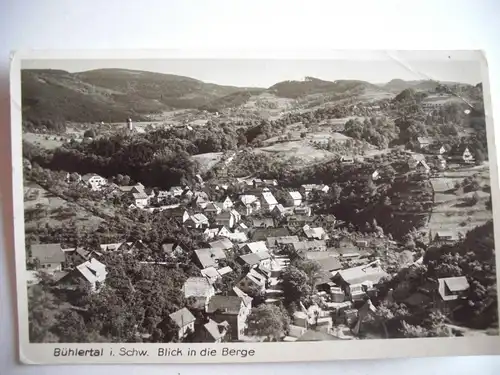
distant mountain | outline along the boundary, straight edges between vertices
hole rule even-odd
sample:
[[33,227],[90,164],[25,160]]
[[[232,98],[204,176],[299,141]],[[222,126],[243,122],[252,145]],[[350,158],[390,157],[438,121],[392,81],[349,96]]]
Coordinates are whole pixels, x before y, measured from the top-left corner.
[[246,88],[219,85],[207,83],[191,78],[167,74],[119,69],[101,69],[78,73],[71,73],[60,70],[22,70],[22,95],[23,121],[31,123],[35,127],[42,126],[40,122],[63,122],[67,121],[82,122],[120,122],[131,116],[135,120],[144,120],[146,115],[174,108],[198,108],[220,98],[233,94],[245,92]]
[[355,94],[363,92],[364,90],[368,88],[380,90],[380,88],[370,83],[364,81],[348,80],[327,81],[312,77],[307,77],[302,81],[286,81],[280,82],[270,87],[268,90],[280,97],[291,98],[297,98],[315,94],[329,94],[350,93]]
[[406,89],[411,88],[418,91],[434,91],[440,85],[453,86],[466,87],[471,86],[463,83],[451,82],[440,82],[432,80],[419,80],[407,81],[400,79],[394,79],[389,82],[385,84],[377,85],[386,90],[394,93],[398,93]]

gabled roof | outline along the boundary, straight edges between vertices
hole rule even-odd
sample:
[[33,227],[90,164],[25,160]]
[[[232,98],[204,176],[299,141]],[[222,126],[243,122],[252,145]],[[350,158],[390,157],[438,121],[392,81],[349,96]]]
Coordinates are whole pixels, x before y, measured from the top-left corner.
[[313,240],[311,241],[301,241],[292,243],[293,249],[297,252],[308,251],[326,247],[326,242],[323,240]]
[[207,309],[207,313],[213,313],[217,312],[225,314],[238,315],[240,311],[243,304],[242,298],[236,296],[232,296],[214,295],[210,300]]
[[191,297],[207,297],[212,293],[213,288],[209,282],[205,277],[189,277],[184,284],[183,288],[184,294],[186,298]]
[[458,277],[451,277],[442,279],[450,291],[455,293],[467,290],[469,288],[469,284],[466,277],[465,276],[462,276]]
[[179,327],[183,327],[195,321],[196,319],[192,313],[186,308],[185,307],[169,315],[170,319]]
[[326,258],[318,259],[316,261],[324,271],[334,271],[339,270],[343,267],[341,263],[337,257],[324,257]]
[[386,272],[382,269],[377,261],[368,264],[359,266],[346,269],[333,273],[334,276],[338,276],[342,278],[346,283],[351,284],[357,284],[365,282],[371,282],[375,284],[379,282],[383,278],[389,276]]
[[279,213],[283,213],[285,210],[284,206],[281,204],[277,204],[273,209],[273,211],[278,211]]
[[53,263],[61,263],[65,261],[65,256],[59,243],[53,243],[49,244],[31,244],[31,254],[33,258],[37,258],[42,264]]
[[262,241],[266,240],[270,237],[281,237],[290,236],[290,232],[288,228],[282,227],[275,228],[271,228],[267,227],[269,228],[258,228],[253,231],[251,238],[255,241]]
[[259,286],[265,286],[266,281],[266,277],[255,270],[254,269],[250,269],[250,271],[244,276],[253,282],[255,284]]
[[429,137],[417,137],[417,141],[421,144],[430,144],[434,142],[434,139]]
[[247,248],[250,252],[254,253],[263,252],[268,252],[268,249],[265,242],[263,241],[255,241],[257,242],[253,242],[241,245],[240,248]]
[[240,263],[243,263],[249,266],[253,266],[259,264],[262,260],[269,259],[271,255],[267,252],[260,252],[258,253],[252,253],[243,255],[239,257],[240,261]]
[[211,319],[209,319],[209,320],[204,326],[205,329],[210,336],[215,341],[222,339],[226,334],[228,332],[229,324],[227,321],[221,322],[223,323],[218,323]]
[[82,176],[81,180],[85,182],[88,182],[91,178],[96,177],[101,178],[99,179],[104,179],[104,178],[96,174],[92,173],[88,174],[86,174]]
[[245,205],[250,205],[258,201],[258,198],[254,195],[241,195],[240,198],[241,203]]
[[223,238],[209,243],[209,246],[214,249],[222,249],[220,250],[232,249],[233,247],[233,243],[227,238]]
[[328,239],[328,236],[322,227],[318,227],[314,228],[308,228],[304,229],[304,234],[305,234],[307,238],[312,239],[310,238],[319,239]]
[[233,269],[230,267],[228,265],[217,270],[217,271],[221,277],[225,275],[233,272]]
[[92,259],[83,263],[76,267],[76,270],[87,280],[92,283],[102,281],[101,277],[105,276],[106,272],[104,264],[93,258]]
[[285,244],[290,244],[295,242],[299,242],[299,238],[297,236],[293,235],[294,236],[288,236],[272,237],[268,237],[266,241],[266,244],[268,247],[272,247],[276,245]]
[[263,192],[262,195],[263,200],[269,205],[274,205],[278,204],[277,200],[276,199],[271,192]]
[[241,298],[245,306],[248,307],[251,303],[253,299],[253,298],[248,295],[239,288],[236,286],[234,287],[233,287],[232,291],[237,297]]
[[183,251],[182,247],[181,247],[175,243],[166,243],[162,244],[162,249],[164,253],[169,254],[175,251]]
[[252,226],[255,227],[274,227],[274,220],[271,218],[252,218]]
[[215,267],[211,266],[206,268],[205,268],[200,271],[202,275],[210,279],[214,280],[218,278],[220,276]]
[[194,251],[199,261],[203,268],[206,268],[212,266],[217,267],[217,260],[227,258],[223,250],[215,248],[216,249],[208,248],[200,249]]
[[290,197],[294,200],[301,200],[302,198],[301,194],[297,191],[290,191],[289,193]]
[[324,341],[341,340],[341,339],[337,337],[322,331],[308,330],[301,336],[296,340],[299,341]]

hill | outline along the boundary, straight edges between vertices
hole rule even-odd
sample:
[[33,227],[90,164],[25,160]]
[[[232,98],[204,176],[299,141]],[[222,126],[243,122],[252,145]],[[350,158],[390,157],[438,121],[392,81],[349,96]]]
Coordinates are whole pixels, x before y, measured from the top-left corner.
[[28,129],[45,128],[58,131],[63,130],[66,122],[121,122],[130,116],[136,121],[147,120],[147,115],[175,108],[198,108],[216,99],[235,93],[243,92],[247,89],[206,83],[192,78],[166,74],[119,69],[102,69],[78,73],[72,73],[60,70],[22,70],[22,98],[23,122]]
[[450,87],[455,87],[466,88],[471,86],[463,83],[451,82],[440,82],[432,80],[419,80],[407,81],[400,79],[393,79],[387,83],[379,85],[378,86],[386,90],[394,93],[398,93],[406,89],[411,88],[418,91],[435,91],[440,85],[444,85]]
[[348,80],[326,81],[312,77],[307,77],[302,81],[286,81],[280,82],[270,87],[268,90],[280,97],[293,98],[293,99],[315,94],[340,94],[340,93],[352,95],[363,93],[365,89],[369,88],[377,90],[381,90],[381,88],[367,82],[354,80]]

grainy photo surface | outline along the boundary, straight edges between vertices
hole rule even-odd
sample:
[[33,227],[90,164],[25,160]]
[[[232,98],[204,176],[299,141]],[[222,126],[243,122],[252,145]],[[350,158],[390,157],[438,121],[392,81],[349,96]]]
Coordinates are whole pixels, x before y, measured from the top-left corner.
[[252,343],[444,337],[498,336],[497,288],[490,174],[481,67],[477,60],[412,61],[412,70],[391,59],[377,61],[229,59],[22,60],[21,67],[22,141],[25,249],[25,266],[17,275],[25,278],[27,305],[26,324],[30,343]]

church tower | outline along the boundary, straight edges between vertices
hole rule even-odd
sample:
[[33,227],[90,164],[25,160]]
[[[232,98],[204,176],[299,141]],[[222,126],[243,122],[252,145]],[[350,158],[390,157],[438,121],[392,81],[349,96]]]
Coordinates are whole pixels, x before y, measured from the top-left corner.
[[130,131],[134,130],[134,126],[131,118],[128,118],[127,121],[127,129]]

